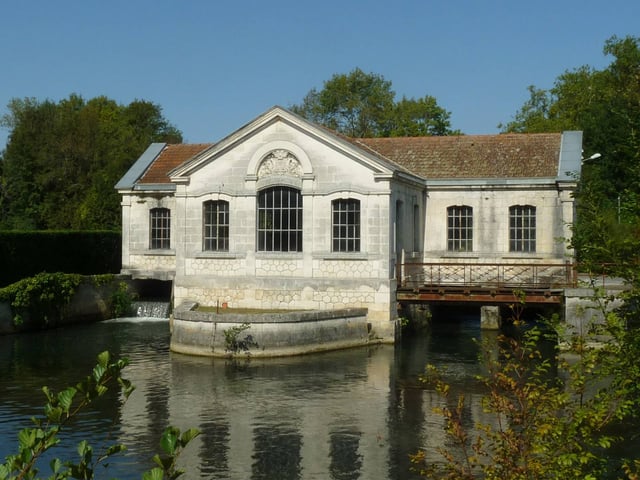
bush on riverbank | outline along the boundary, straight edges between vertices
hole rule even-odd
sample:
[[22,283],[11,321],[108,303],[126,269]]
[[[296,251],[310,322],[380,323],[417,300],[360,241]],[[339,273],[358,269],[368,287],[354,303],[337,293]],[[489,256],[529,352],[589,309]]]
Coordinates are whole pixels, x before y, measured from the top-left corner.
[[54,273],[43,272],[31,277],[26,278],[0,289],[0,333],[13,333],[36,330],[74,323],[98,321],[120,316],[126,316],[130,313],[132,301],[135,297],[135,292],[131,290],[126,277],[109,274],[86,276],[58,272]]
[[[562,324],[554,321],[542,322],[543,327],[525,326],[517,317],[514,322],[521,327],[519,335],[512,337],[500,337],[498,344],[481,344],[481,360],[486,373],[477,378],[484,388],[483,406],[485,413],[492,415],[490,421],[472,427],[481,433],[472,434],[465,419],[467,407],[464,396],[455,393],[439,371],[429,365],[424,381],[443,397],[442,406],[436,410],[443,416],[448,442],[436,452],[419,452],[411,458],[417,470],[426,478],[473,480],[477,478],[511,480],[559,478],[572,479],[628,478],[638,480],[640,468],[639,458],[621,459],[612,453],[615,446],[629,440],[640,420],[640,368],[636,362],[640,353],[640,330],[637,325],[639,312],[628,304],[617,310],[610,308],[613,299],[596,290],[593,300],[599,307],[602,320],[591,325],[588,332],[565,332]],[[554,355],[548,356],[542,352],[542,343],[548,335],[556,349]],[[570,339],[566,350],[560,348],[557,338]]]
[[28,322],[32,322],[34,326],[43,328],[52,324],[56,324],[64,318],[66,308],[80,284],[81,276],[77,274],[58,273],[41,273],[33,277],[23,279],[0,290],[0,301],[8,302],[12,308],[14,325],[18,327]]

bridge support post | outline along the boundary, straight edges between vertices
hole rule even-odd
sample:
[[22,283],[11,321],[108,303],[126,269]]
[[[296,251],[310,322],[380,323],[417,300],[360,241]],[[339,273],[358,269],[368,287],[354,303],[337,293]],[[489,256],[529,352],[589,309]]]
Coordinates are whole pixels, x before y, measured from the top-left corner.
[[486,330],[499,330],[501,326],[501,322],[500,309],[498,306],[481,306],[481,329]]

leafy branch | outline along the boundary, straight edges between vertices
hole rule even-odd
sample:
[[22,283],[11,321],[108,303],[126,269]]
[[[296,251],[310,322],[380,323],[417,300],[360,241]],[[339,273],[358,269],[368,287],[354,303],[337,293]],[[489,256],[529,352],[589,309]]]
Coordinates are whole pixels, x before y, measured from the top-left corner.
[[[44,454],[60,443],[60,435],[70,422],[99,398],[104,396],[112,386],[117,385],[126,401],[134,390],[132,383],[122,376],[122,371],[128,364],[128,360],[123,359],[112,362],[108,351],[98,354],[97,362],[90,375],[81,381],[56,393],[46,386],[42,388],[47,400],[42,418],[31,418],[34,426],[21,430],[18,434],[18,452],[7,456],[4,463],[0,465],[0,480],[8,480],[37,479],[39,473],[38,462]],[[126,446],[122,444],[115,444],[105,447],[104,452],[94,457],[94,448],[85,439],[76,446],[80,459],[76,462],[55,458],[48,463],[52,473],[47,479],[52,480],[62,480],[70,478],[86,480],[93,479],[97,467],[111,457],[126,450]],[[158,466],[143,475],[143,480],[177,479],[183,472],[176,467],[177,458],[190,441],[200,434],[197,429],[190,429],[181,434],[179,429],[169,426],[164,432],[161,439],[161,447],[165,453],[163,457],[156,455],[153,459]]]

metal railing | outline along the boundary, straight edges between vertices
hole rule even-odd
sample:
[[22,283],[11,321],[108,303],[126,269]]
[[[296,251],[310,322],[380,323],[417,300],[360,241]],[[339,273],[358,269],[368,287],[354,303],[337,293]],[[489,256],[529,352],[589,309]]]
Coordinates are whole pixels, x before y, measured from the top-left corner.
[[412,288],[447,286],[494,288],[538,288],[542,289],[574,287],[578,281],[574,263],[454,263],[448,262],[426,263],[416,263],[408,262],[400,265],[399,278],[401,287]]

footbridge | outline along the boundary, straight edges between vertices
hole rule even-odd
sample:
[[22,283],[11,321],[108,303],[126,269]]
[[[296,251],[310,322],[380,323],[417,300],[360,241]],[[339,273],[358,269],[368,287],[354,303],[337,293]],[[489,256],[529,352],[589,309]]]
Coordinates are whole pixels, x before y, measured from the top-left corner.
[[527,303],[546,304],[562,304],[565,289],[577,287],[576,265],[570,262],[544,263],[473,263],[449,262],[427,263],[407,262],[399,265],[397,275],[398,280],[397,295],[398,302],[417,303],[451,302],[464,303],[500,304],[513,303],[516,298],[514,292],[523,292]]

